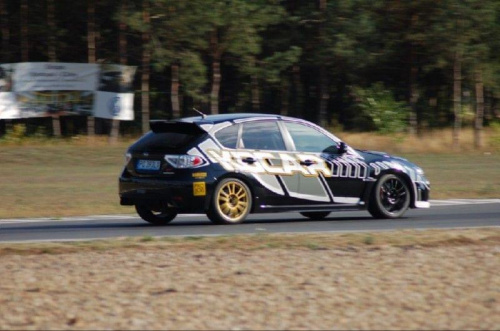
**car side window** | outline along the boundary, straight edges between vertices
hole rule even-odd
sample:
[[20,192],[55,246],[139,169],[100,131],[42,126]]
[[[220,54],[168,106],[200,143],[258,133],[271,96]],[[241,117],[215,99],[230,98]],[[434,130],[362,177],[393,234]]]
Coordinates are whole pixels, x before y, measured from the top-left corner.
[[334,140],[322,133],[308,126],[298,123],[288,122],[284,122],[287,129],[291,136],[297,151],[305,152],[324,153],[338,153],[337,144]]
[[222,129],[215,133],[216,138],[224,147],[233,149],[237,148],[237,143],[239,126],[237,123],[236,125],[232,125]]
[[243,126],[242,138],[243,148],[247,149],[270,150],[286,150],[286,148],[280,131],[277,123],[269,121],[258,121],[256,122],[252,122],[244,123]]

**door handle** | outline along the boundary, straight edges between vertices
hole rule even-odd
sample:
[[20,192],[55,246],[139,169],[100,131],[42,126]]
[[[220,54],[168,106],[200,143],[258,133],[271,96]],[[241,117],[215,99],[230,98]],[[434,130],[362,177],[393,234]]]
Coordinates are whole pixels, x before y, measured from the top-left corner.
[[243,158],[242,161],[243,162],[251,164],[256,162],[256,160],[254,158],[250,157],[245,157],[247,158]]
[[317,162],[310,160],[303,160],[305,161],[300,161],[300,165],[309,166],[314,164]]

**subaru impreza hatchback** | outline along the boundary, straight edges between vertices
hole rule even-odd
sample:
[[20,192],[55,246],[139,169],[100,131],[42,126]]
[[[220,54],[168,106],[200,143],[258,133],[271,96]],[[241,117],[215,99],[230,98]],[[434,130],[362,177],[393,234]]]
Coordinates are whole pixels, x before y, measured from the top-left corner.
[[410,208],[428,208],[430,185],[422,169],[405,159],[378,152],[364,151],[351,148],[331,133],[308,121],[290,117],[262,114],[227,114],[192,117],[172,121],[158,120],[150,122],[151,130],[130,146],[126,154],[126,163],[119,179],[119,193],[121,205],[133,205],[141,218],[155,225],[165,225],[182,213],[205,213],[215,224],[233,224],[243,222],[249,213],[296,211],[311,219],[323,219],[332,211],[352,209],[365,209],[376,218],[399,218]]

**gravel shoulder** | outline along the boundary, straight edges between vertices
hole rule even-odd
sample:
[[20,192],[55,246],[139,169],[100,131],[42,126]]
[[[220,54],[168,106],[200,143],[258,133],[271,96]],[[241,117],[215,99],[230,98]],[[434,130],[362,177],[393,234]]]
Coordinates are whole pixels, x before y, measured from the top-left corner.
[[306,329],[500,329],[500,228],[469,230],[400,231],[377,233],[313,235],[262,235],[172,239],[161,240],[145,237],[138,240],[126,238],[114,241],[69,243],[0,245],[0,329]]

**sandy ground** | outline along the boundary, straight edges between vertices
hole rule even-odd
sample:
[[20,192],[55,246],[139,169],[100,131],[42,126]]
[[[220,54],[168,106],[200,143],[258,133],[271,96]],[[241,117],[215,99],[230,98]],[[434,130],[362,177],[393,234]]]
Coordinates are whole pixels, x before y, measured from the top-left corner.
[[341,241],[333,235],[312,239],[302,236],[302,245],[275,244],[274,238],[266,238],[265,245],[251,246],[251,239],[228,238],[225,245],[211,245],[188,242],[173,245],[169,243],[141,243],[133,247],[59,250],[42,249],[14,251],[7,249],[0,250],[0,329],[489,329],[500,329],[500,238],[498,230],[486,241],[487,232],[471,239],[460,233],[459,240],[449,240],[446,245],[401,245],[381,242],[377,235],[367,236],[357,242]]

